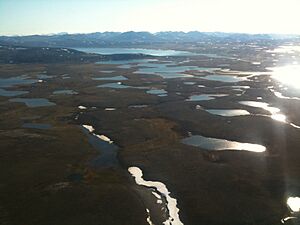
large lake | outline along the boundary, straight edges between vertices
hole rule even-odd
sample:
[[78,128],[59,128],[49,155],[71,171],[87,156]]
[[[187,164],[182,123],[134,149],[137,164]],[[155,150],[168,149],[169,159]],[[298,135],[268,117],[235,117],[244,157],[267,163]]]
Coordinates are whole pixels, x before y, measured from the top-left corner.
[[157,49],[152,49],[134,48],[73,48],[76,50],[89,53],[94,53],[106,55],[117,54],[143,54],[155,56],[187,56],[196,55],[198,54],[186,51],[167,50]]

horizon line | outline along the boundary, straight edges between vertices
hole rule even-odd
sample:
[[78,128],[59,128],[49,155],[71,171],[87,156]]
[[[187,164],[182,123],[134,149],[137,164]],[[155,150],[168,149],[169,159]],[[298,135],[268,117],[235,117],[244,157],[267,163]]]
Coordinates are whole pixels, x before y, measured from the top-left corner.
[[270,35],[289,36],[300,36],[300,34],[294,33],[277,33],[271,32],[273,33],[269,33],[243,32],[239,32],[231,31],[233,32],[225,31],[206,31],[192,30],[188,31],[176,30],[165,30],[153,32],[144,30],[138,31],[131,30],[125,31],[110,31],[106,30],[108,31],[103,31],[83,32],[63,32],[47,33],[43,33],[37,34],[39,33],[25,34],[0,34],[0,36],[11,37],[16,37],[35,36],[45,36],[64,35],[84,34],[103,33],[126,33],[130,32],[141,33],[145,32],[146,33],[154,34],[166,32],[173,32],[173,33],[177,32],[181,32],[186,34],[189,33],[193,32],[206,33],[216,33],[233,34],[237,34],[256,35]]

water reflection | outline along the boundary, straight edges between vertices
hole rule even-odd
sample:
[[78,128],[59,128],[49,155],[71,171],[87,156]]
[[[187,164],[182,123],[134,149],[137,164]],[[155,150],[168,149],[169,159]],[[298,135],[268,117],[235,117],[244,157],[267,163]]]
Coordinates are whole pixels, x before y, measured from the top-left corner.
[[273,119],[282,122],[286,122],[286,116],[282,114],[278,113],[280,112],[280,109],[275,107],[271,107],[270,108],[269,103],[264,102],[252,101],[240,101],[239,103],[243,105],[245,105],[249,106],[263,109],[269,112],[270,112],[272,120]]
[[115,111],[116,109],[117,108],[108,107],[103,110],[108,111]]
[[182,140],[181,142],[184,144],[202,148],[204,149],[213,150],[243,150],[255,152],[264,152],[266,149],[263,145],[247,143],[242,143],[234,141],[231,141],[223,139],[212,138],[206,137],[199,135],[193,135]]
[[285,96],[280,92],[276,91],[272,89],[269,90],[272,91],[276,97],[283,99],[298,100],[300,100],[300,98],[298,97],[291,97]]
[[281,223],[284,224],[290,221],[293,223],[287,223],[290,224],[299,224],[300,220],[300,197],[288,197],[287,202],[286,202],[289,209],[291,215],[286,217],[281,220]]
[[14,99],[9,99],[10,103],[11,102],[26,103],[24,104],[28,107],[39,107],[52,106],[56,105],[55,103],[51,102],[47,99],[43,98],[12,98]]
[[262,63],[260,62],[253,62],[250,64],[255,65],[260,65]]
[[100,61],[95,64],[99,64],[116,65],[124,65],[131,64],[146,63],[150,62],[157,61],[156,59],[134,59],[130,60],[116,60],[104,61]]
[[272,74],[273,78],[284,84],[288,85],[293,87],[300,88],[300,75],[299,77],[300,71],[300,65],[288,65],[286,66],[270,68],[267,69],[271,69],[273,71]]
[[3,88],[12,87],[17,85],[30,84],[36,83],[39,80],[33,79],[28,79],[30,78],[26,75],[22,75],[20,76],[13,77],[7,78],[0,78],[0,87]]
[[176,64],[172,63],[146,63],[144,64],[139,64],[138,66],[143,68],[140,68],[136,71],[133,73],[140,74],[145,74],[158,75],[166,79],[171,78],[189,77],[193,77],[193,75],[185,74],[186,71],[193,71],[191,70],[198,71],[204,71],[211,72],[219,68],[212,68],[193,66],[177,66]]
[[26,94],[29,92],[27,91],[17,91],[7,90],[0,88],[0,96],[7,97],[12,97],[20,95]]
[[196,82],[184,82],[185,85],[192,85],[196,84]]
[[91,160],[91,164],[96,167],[100,166],[105,167],[109,167],[116,166],[118,165],[117,154],[118,146],[112,143],[114,142],[107,137],[108,136],[95,134],[94,131],[95,131],[93,127],[89,125],[82,125],[84,133],[88,136],[89,142],[97,151],[101,152],[101,154],[95,158]]
[[134,59],[132,60],[123,60],[107,61],[97,62],[97,64],[108,64],[119,65],[118,67],[120,68],[127,69],[135,67],[138,67],[138,70],[133,73],[138,74],[143,74],[158,75],[166,79],[169,78],[192,77],[193,77],[193,75],[187,74],[184,72],[193,70],[194,71],[201,71],[212,72],[221,68],[200,67],[196,66],[190,66],[178,65],[177,63],[165,61],[166,62],[160,61],[156,59]]
[[37,77],[39,79],[49,79],[54,77],[55,76],[44,74],[38,74]]
[[280,46],[277,48],[273,50],[269,50],[266,52],[275,53],[281,53],[294,54],[300,52],[300,46],[288,45],[284,45]]
[[293,212],[300,212],[300,197],[289,197],[287,200],[287,204],[288,206],[292,211]]
[[80,108],[78,109],[84,110],[88,108],[86,107],[81,105],[77,107]]
[[272,114],[276,113],[280,111],[278,108],[273,107],[269,107],[269,104],[264,102],[252,101],[241,101],[238,103],[245,105],[253,107],[261,108],[266,110],[270,112]]
[[248,80],[247,79],[246,77],[241,77],[230,75],[208,75],[200,78],[213,81],[218,81],[232,83]]
[[236,116],[249,115],[250,113],[248,111],[239,109],[206,109],[206,111],[212,114],[221,116],[225,116],[229,117]]
[[105,88],[120,89],[132,88],[130,87],[132,86],[129,86],[125,85],[120,82],[115,82],[117,83],[108,83],[100,85],[99,85],[96,87]]
[[135,182],[139,185],[140,185],[156,190],[157,194],[166,199],[167,207],[169,215],[169,218],[162,224],[171,225],[183,225],[179,217],[179,209],[177,206],[177,201],[176,199],[171,197],[169,191],[164,183],[156,181],[147,181],[143,179],[143,173],[141,169],[137,167],[129,167],[128,170],[131,175],[135,178]]
[[286,122],[286,116],[282,114],[273,114],[275,115],[271,115],[271,117],[274,121],[275,120],[282,122]]
[[20,85],[27,85],[32,84],[38,82],[38,80],[34,79],[28,79],[30,78],[26,75],[22,75],[20,76],[5,78],[0,78],[0,96],[7,97],[11,97],[26,94],[28,93],[28,91],[14,90],[8,90],[2,88],[9,88]]
[[288,221],[293,220],[298,218],[294,216],[289,216],[284,218],[281,220],[282,225],[283,224],[286,223]]
[[151,89],[149,90],[145,93],[156,95],[162,97],[168,96],[167,95],[167,91],[166,91],[163,89]]
[[121,76],[106,77],[102,77],[98,78],[97,77],[95,78],[91,78],[94,80],[109,80],[116,81],[120,81],[129,80],[127,78],[121,75]]
[[83,51],[83,52],[100,54],[104,55],[119,54],[142,54],[156,56],[187,56],[196,55],[198,54],[186,51],[168,50],[156,49],[152,49],[134,48],[73,48],[79,51]]
[[210,95],[206,94],[201,94],[199,95],[193,95],[189,97],[186,101],[205,101],[215,99],[215,98]]
[[198,95],[193,95],[189,97],[186,101],[203,101],[212,100],[216,98],[214,97],[224,97],[229,95],[225,94],[200,94]]

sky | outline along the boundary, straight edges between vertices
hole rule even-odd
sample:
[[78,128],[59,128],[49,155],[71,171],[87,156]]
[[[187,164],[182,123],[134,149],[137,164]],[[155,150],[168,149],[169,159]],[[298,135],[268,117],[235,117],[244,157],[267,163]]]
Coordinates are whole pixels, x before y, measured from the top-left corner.
[[166,31],[214,31],[248,33],[269,33],[300,34],[300,15],[299,11],[300,7],[300,0],[0,0],[0,35],[16,35],[47,34],[63,32],[74,33],[83,33],[113,31],[147,31],[151,32]]

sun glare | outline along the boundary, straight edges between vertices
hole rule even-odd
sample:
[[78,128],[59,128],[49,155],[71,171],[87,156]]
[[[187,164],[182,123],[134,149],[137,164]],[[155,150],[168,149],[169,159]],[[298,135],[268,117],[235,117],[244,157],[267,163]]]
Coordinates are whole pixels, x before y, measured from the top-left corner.
[[272,68],[273,72],[273,77],[277,80],[283,84],[297,88],[300,88],[300,65],[287,65],[285,66]]

